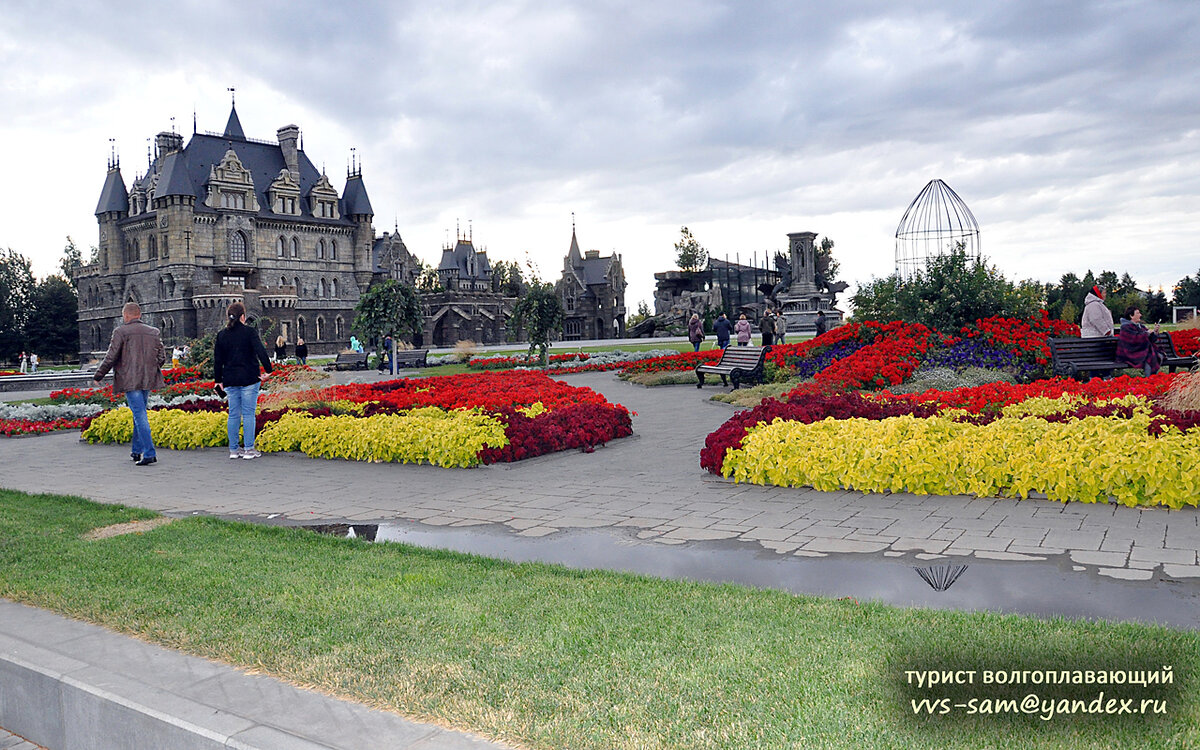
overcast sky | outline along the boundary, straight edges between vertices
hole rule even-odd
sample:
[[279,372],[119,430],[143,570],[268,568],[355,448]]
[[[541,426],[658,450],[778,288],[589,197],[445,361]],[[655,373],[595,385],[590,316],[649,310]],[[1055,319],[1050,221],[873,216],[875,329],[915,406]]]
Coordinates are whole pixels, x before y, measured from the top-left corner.
[[342,189],[351,147],[360,157],[379,232],[397,225],[411,252],[434,264],[459,219],[493,260],[534,260],[545,278],[558,278],[575,211],[581,246],[622,254],[629,283],[627,307],[652,298],[653,272],[672,268],[680,226],[686,224],[714,256],[746,257],[785,248],[787,232],[810,231],[833,238],[846,281],[861,281],[893,271],[896,227],[907,205],[930,179],[942,178],[967,202],[981,225],[983,252],[1010,278],[1056,279],[1066,271],[1126,270],[1144,286],[1170,285],[1200,268],[1200,4],[1191,0],[1151,2],[682,2],[245,2],[65,3],[32,0],[5,3],[0,24],[0,127],[9,169],[0,186],[0,244],[31,256],[37,276],[54,270],[68,234],[84,247],[98,243],[94,217],[112,137],[117,140],[126,184],[145,168],[147,139],[173,126],[190,135],[194,110],[201,131],[224,129],[232,85],[246,135],[269,140],[284,123],[301,125],[306,153]]

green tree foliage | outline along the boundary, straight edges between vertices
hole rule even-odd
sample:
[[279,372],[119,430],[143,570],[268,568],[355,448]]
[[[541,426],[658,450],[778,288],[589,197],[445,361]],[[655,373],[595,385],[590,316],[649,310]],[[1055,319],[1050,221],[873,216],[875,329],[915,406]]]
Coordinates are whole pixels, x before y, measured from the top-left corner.
[[435,293],[445,291],[440,278],[435,268],[431,265],[422,261],[420,265],[421,269],[415,282],[417,291],[421,293]]
[[552,285],[539,281],[535,275],[531,280],[525,293],[516,304],[508,324],[510,332],[515,334],[516,330],[523,327],[529,338],[529,355],[533,356],[536,350],[540,362],[543,366],[547,364],[551,334],[561,330],[563,319],[563,310],[562,305]]
[[366,341],[378,341],[389,335],[394,337],[414,334],[420,331],[423,324],[423,313],[420,301],[414,288],[390,279],[369,289],[361,298],[355,309],[355,317],[351,328],[352,332]]
[[1173,303],[1177,306],[1195,306],[1200,307],[1200,270],[1193,276],[1186,276],[1178,281],[1173,290]]
[[509,297],[520,297],[524,290],[525,283],[521,268],[517,262],[500,260],[495,262],[492,266],[492,290]]
[[626,322],[626,328],[634,326],[650,317],[652,317],[653,313],[646,300],[641,300],[638,304],[636,312],[628,316]]
[[63,256],[60,260],[60,269],[63,275],[69,282],[73,290],[78,291],[78,286],[77,281],[79,270],[83,264],[82,255],[80,250],[69,235],[65,238],[67,243],[63,250]]
[[1151,323],[1170,323],[1172,315],[1169,303],[1162,288],[1150,294],[1146,299],[1146,309],[1144,312],[1147,321]]
[[677,267],[686,272],[694,272],[703,270],[708,264],[708,254],[706,249],[699,244],[687,227],[683,226],[681,230],[681,240],[675,244]]
[[214,365],[213,361],[216,333],[210,332],[199,338],[188,342],[189,351],[182,364],[189,367],[196,367],[200,372],[202,378],[211,380],[214,376]]
[[62,360],[77,354],[79,349],[79,336],[77,320],[77,298],[75,290],[67,280],[57,275],[50,275],[36,285],[31,295],[29,316],[26,326],[26,340],[28,349],[37,353],[39,357]]
[[32,273],[30,260],[10,248],[0,253],[0,359],[14,360],[26,349],[25,338],[25,327],[29,316],[31,300],[35,285]]
[[1062,306],[1058,318],[1069,323],[1078,324],[1081,322],[1081,314],[1074,302],[1068,299]]
[[905,282],[895,275],[863,284],[852,298],[855,320],[903,320],[924,325],[943,331],[954,331],[978,319],[993,316],[1024,318],[1034,315],[1044,303],[1042,285],[1031,281],[1015,284],[1005,279],[995,267],[987,265],[986,261],[969,257],[961,246],[944,255],[929,258],[924,269]]
[[825,269],[823,273],[826,282],[833,283],[837,281],[840,268],[840,263],[833,257],[834,241],[827,237],[823,237],[819,245],[815,246],[815,261],[818,269],[822,268],[823,263]]

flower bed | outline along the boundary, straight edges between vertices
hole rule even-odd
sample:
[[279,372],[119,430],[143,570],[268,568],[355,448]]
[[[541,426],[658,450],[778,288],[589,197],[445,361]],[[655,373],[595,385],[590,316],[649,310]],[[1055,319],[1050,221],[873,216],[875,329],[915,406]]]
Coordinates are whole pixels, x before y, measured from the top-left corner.
[[[263,451],[299,451],[314,457],[375,461],[426,462],[440,466],[464,466],[518,460],[574,447],[588,452],[610,440],[632,434],[631,413],[588,388],[570,386],[533,371],[510,371],[398,380],[369,384],[351,384],[296,392],[264,394],[256,422],[256,447]],[[156,443],[168,448],[183,449],[226,445],[226,413],[220,402],[198,399],[149,412]],[[128,409],[117,409],[93,419],[83,434],[89,442],[124,442],[132,437],[132,416]]]
[[8,437],[26,434],[42,434],[64,429],[80,429],[86,422],[87,418],[61,418],[49,420],[11,419],[0,418],[0,435]]
[[1028,385],[996,384],[955,391],[904,395],[818,392],[814,386],[783,401],[765,401],[758,407],[736,415],[709,436],[700,457],[703,468],[738,481],[785,486],[809,485],[826,491],[843,487],[865,491],[907,491],[919,494],[966,494],[1026,497],[1033,491],[1058,501],[1107,502],[1110,498],[1127,505],[1195,506],[1200,498],[1200,466],[1193,457],[1200,451],[1200,412],[1180,412],[1163,408],[1158,402],[1175,376],[1162,375],[1151,378],[1121,377],[1108,382],[1042,381]]

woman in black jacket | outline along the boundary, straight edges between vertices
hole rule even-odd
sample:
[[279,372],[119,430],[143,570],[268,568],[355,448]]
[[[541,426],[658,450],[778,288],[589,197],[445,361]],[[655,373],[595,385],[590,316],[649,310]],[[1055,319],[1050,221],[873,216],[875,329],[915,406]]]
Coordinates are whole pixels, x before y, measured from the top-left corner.
[[[256,330],[245,325],[246,316],[244,304],[235,302],[229,306],[227,327],[218,333],[214,348],[214,380],[221,383],[227,395],[229,409],[228,424],[228,442],[230,449],[230,459],[254,459],[262,455],[254,448],[256,408],[260,385],[272,370],[271,362]],[[242,434],[244,447],[239,450],[239,430]],[[259,363],[267,371],[260,374]]]

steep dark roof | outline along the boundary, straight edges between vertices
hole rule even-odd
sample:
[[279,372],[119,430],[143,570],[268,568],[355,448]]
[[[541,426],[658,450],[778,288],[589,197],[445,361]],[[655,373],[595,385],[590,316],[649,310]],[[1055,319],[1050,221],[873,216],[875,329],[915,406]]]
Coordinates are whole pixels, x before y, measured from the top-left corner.
[[394,234],[385,234],[375,238],[372,247],[372,273],[387,273],[391,271],[391,267],[382,265],[384,258],[384,254],[390,244],[394,243],[398,244],[407,251],[407,247],[398,233]]
[[118,166],[108,171],[103,189],[95,211],[96,215],[112,211],[127,212],[129,208],[128,194]]
[[613,260],[613,256],[593,258],[584,259],[581,265],[581,276],[585,284],[589,285],[604,284],[608,283],[608,276]]
[[186,164],[183,152],[175,152],[166,156],[163,161],[162,170],[155,192],[154,198],[174,195],[196,195],[196,190],[188,177]]
[[[491,266],[485,252],[477,252],[470,241],[460,239],[453,249],[445,248],[438,267],[438,271],[457,269],[460,279],[472,278],[485,280],[491,277]],[[468,274],[468,259],[471,255],[475,257],[475,275]]]
[[224,136],[228,138],[232,138],[244,141],[246,137],[243,130],[239,119],[236,112],[236,107],[231,105],[231,111],[224,132]]
[[[202,203],[207,196],[207,184],[212,167],[220,163],[227,150],[232,148],[245,168],[251,173],[259,206],[258,216],[292,219],[296,217],[274,214],[267,193],[269,186],[286,166],[279,144],[242,140],[232,140],[223,136],[195,134],[182,152],[174,152],[160,159],[153,167],[161,170],[155,196],[191,194],[196,197],[196,212],[214,212]],[[351,225],[349,219],[314,218],[307,196],[312,187],[320,178],[320,174],[303,151],[298,152],[298,164],[300,177],[301,215],[304,219],[319,223],[335,225]]]
[[355,174],[348,177],[343,195],[342,210],[343,215],[374,215],[361,174]]

